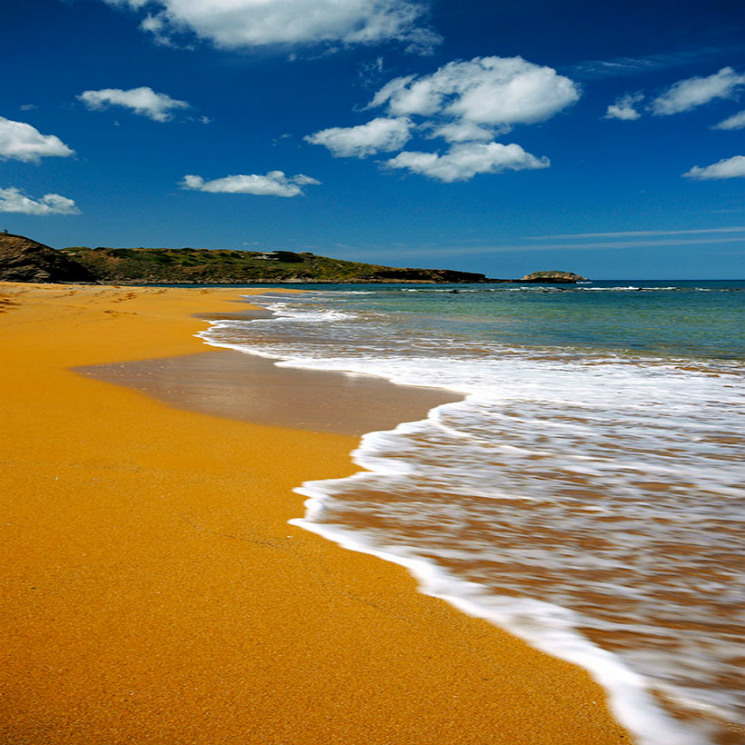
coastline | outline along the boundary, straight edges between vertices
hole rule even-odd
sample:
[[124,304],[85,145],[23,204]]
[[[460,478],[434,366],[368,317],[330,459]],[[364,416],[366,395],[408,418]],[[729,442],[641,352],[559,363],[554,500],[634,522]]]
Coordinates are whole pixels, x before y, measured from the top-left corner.
[[244,743],[480,743],[576,745],[630,742],[603,705],[605,694],[583,671],[539,652],[498,629],[415,591],[415,581],[402,568],[339,547],[286,523],[302,515],[302,498],[291,491],[304,481],[346,475],[355,470],[349,459],[355,436],[255,424],[175,409],[129,389],[87,379],[68,368],[211,352],[193,335],[202,325],[190,314],[235,312],[238,290],[42,286],[0,284],[0,295],[17,304],[0,306],[4,341],[3,396],[4,545],[2,629],[8,641],[3,649],[1,734],[7,743]]

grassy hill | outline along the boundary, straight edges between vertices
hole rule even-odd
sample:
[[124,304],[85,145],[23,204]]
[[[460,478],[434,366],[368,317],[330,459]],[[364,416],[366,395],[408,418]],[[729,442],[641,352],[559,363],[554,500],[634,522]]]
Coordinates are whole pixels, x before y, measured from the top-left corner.
[[57,250],[20,235],[0,233],[0,281],[89,282],[138,285],[147,284],[242,284],[307,282],[348,283],[400,282],[435,283],[526,282],[543,283],[572,283],[584,279],[578,275],[565,272],[536,272],[520,279],[489,279],[483,274],[440,269],[400,268],[334,259],[305,252],[278,251],[266,253],[251,251],[197,249],[74,247]]
[[234,250],[122,248],[99,248],[72,247],[61,250],[65,255],[87,269],[101,281],[122,284],[162,283],[167,284],[243,284],[262,282],[483,282],[488,279],[482,274],[453,271],[449,270],[400,268],[354,262],[318,256],[308,252],[298,253],[283,251],[267,253]]

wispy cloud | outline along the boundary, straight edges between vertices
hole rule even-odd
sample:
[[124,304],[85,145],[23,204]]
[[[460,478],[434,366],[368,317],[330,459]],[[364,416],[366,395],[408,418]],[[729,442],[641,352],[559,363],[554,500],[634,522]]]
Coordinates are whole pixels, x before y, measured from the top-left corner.
[[[685,239],[675,239],[624,241],[592,242],[543,244],[532,245],[528,247],[524,245],[498,246],[491,249],[498,252],[509,251],[523,251],[527,249],[534,251],[553,250],[609,250],[679,246],[705,245],[738,242],[743,241],[741,236],[706,239],[695,238]],[[485,250],[478,253],[485,253]]]
[[[735,99],[745,84],[745,74],[736,72],[732,67],[726,67],[709,76],[697,76],[675,82],[643,108],[655,116],[667,116],[687,112],[718,99]],[[638,120],[643,113],[636,107],[644,98],[644,92],[624,94],[608,107],[604,119]],[[745,127],[745,112],[740,112],[712,127],[712,129],[737,129]]]
[[445,246],[396,247],[395,249],[383,249],[365,248],[365,256],[374,256],[381,260],[392,257],[399,258],[408,257],[412,259],[442,257],[459,257],[503,253],[512,253],[521,254],[548,251],[620,250],[664,248],[690,246],[707,246],[742,242],[742,236],[729,236],[731,237],[665,239],[661,240],[645,240],[553,243],[531,244],[509,242],[501,243],[492,243],[476,246],[465,243],[461,243]]
[[[390,257],[409,257],[413,259],[452,256],[456,257],[503,253],[534,253],[544,251],[615,251],[700,246],[704,247],[742,242],[745,237],[745,225],[719,228],[704,228],[692,230],[639,230],[610,233],[572,233],[561,235],[527,236],[521,239],[490,242],[460,242],[446,246],[438,245],[415,246],[401,245],[391,248],[365,247],[365,255],[373,255],[382,259]],[[586,240],[594,238],[607,238],[611,240]]]
[[655,230],[587,233],[551,235],[543,236],[528,236],[527,239],[532,240],[550,240],[596,238],[602,237],[611,238],[662,236],[687,235],[700,235],[707,234],[745,232],[745,226],[732,226],[730,227],[725,227],[698,229],[678,230]]
[[659,70],[670,69],[703,62],[710,60],[724,59],[734,56],[740,57],[741,50],[734,48],[723,48],[707,47],[701,49],[670,53],[660,53],[643,57],[621,57],[608,60],[592,60],[579,63],[569,68],[568,73],[578,78],[602,78],[631,76]]
[[694,77],[679,81],[674,84],[651,103],[650,108],[655,116],[664,116],[686,112],[720,98],[728,99],[734,97],[739,89],[745,86],[745,74],[737,73],[732,67],[725,67],[714,74],[704,77]]
[[713,126],[712,129],[721,130],[736,130],[745,128],[745,109],[733,115]]

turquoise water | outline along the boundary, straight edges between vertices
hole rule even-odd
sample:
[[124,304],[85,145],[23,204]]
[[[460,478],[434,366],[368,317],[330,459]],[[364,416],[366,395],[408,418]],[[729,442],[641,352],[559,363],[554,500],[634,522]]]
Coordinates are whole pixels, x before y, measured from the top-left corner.
[[322,292],[340,292],[345,294],[345,304],[361,310],[402,313],[424,329],[517,345],[572,346],[645,353],[678,354],[726,359],[745,359],[745,281],[642,281],[624,280],[599,282],[577,285],[439,285],[435,286],[369,285],[292,285]]
[[408,567],[424,591],[515,633],[537,647],[587,668],[608,692],[614,713],[642,745],[740,745],[745,731],[745,681],[743,677],[745,512],[745,282],[600,282],[572,287],[501,285],[318,285],[312,294],[250,296],[275,314],[271,319],[216,322],[203,336],[207,342],[273,358],[281,365],[381,376],[402,384],[438,387],[460,392],[465,400],[435,408],[425,420],[365,435],[353,457],[361,471],[350,478],[307,483],[297,489],[308,498],[306,516],[295,523],[356,550],[369,552]]

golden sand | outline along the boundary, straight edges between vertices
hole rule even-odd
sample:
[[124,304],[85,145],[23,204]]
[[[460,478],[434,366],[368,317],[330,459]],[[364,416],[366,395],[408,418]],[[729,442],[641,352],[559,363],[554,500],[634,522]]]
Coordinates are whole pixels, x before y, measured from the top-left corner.
[[630,742],[627,734],[608,716],[603,692],[585,672],[536,651],[507,634],[415,591],[415,583],[402,568],[337,546],[285,523],[303,513],[301,498],[291,491],[304,480],[343,476],[353,471],[348,455],[357,442],[352,436],[259,425],[175,409],[131,389],[82,377],[70,367],[196,353],[205,348],[192,335],[205,324],[190,314],[234,312],[238,290],[135,289],[0,284],[0,309],[1,377],[0,477],[1,481],[0,740],[4,745],[118,745],[122,744],[203,745],[404,745],[412,742],[433,745],[588,745]]

